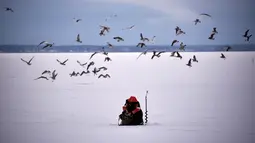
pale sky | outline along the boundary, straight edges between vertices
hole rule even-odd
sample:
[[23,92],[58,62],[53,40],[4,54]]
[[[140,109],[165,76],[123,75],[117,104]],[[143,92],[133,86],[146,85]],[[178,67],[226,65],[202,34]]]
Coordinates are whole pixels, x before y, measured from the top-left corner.
[[[86,0],[2,0],[0,3],[1,7],[13,7],[14,13],[7,12],[2,8],[0,25],[0,45],[13,44],[21,44],[36,45],[44,40],[55,43],[57,45],[81,45],[75,41],[77,34],[80,34],[83,45],[104,45],[109,42],[115,45],[136,45],[140,40],[139,34],[142,32],[144,36],[150,38],[156,35],[156,44],[161,45],[170,45],[172,40],[176,39],[190,45],[219,44],[241,44],[245,42],[242,36],[247,28],[252,29],[249,31],[255,33],[255,1],[253,0],[174,0]],[[98,25],[106,25],[111,27],[110,33],[103,37],[99,36],[100,29]],[[195,26],[193,22],[201,12],[211,14],[213,18],[205,17],[201,18],[202,23]],[[217,27],[219,33],[214,41],[208,40],[213,27]],[[176,38],[174,28],[178,25],[187,35],[181,35]],[[117,43],[113,38],[115,36],[120,36],[124,38],[124,42]],[[117,17],[105,22],[105,18],[117,13]],[[121,29],[135,24],[134,29],[123,31]],[[72,18],[79,18],[83,20],[77,24]],[[252,36],[251,42],[254,41]]]

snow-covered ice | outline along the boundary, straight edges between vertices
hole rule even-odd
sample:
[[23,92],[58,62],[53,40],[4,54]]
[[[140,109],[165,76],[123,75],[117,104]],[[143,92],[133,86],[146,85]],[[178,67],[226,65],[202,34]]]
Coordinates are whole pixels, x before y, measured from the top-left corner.
[[[0,143],[126,143],[134,142],[145,143],[255,143],[255,137],[255,96],[255,86],[254,82],[255,72],[255,66],[253,60],[255,56],[255,52],[227,52],[225,60],[220,58],[220,52],[204,52],[191,53],[180,53],[184,56],[182,60],[170,57],[170,53],[162,54],[161,58],[150,59],[151,53],[136,60],[139,53],[108,53],[113,62],[104,62],[104,55],[97,55],[93,58],[96,67],[105,66],[109,69],[103,72],[111,75],[111,79],[99,79],[92,74],[79,77],[72,77],[68,75],[73,71],[81,71],[86,69],[79,66],[76,61],[86,62],[91,54],[78,53],[30,54],[0,54]],[[146,90],[148,90],[148,110],[149,122],[147,126],[117,127],[117,117],[121,113],[122,107],[128,97],[134,94],[139,99],[144,110],[144,98]],[[58,75],[56,81],[34,80],[45,70],[53,70],[56,69]],[[186,66],[187,61],[195,54],[199,63],[192,63],[193,67]],[[29,59],[35,56],[31,66],[26,65],[19,58]],[[69,57],[66,67],[61,65],[55,59],[63,61]]]

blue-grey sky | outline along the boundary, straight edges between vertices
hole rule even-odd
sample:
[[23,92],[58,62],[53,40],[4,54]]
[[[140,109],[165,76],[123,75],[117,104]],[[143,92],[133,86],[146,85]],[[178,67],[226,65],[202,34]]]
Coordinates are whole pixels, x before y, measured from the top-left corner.
[[[82,40],[84,45],[103,45],[107,42],[117,45],[135,45],[140,41],[139,33],[143,33],[145,37],[151,38],[156,35],[156,44],[163,45],[169,45],[173,39],[176,39],[190,45],[201,44],[240,44],[245,42],[241,36],[248,27],[251,32],[255,32],[255,8],[255,0],[4,0],[0,2],[1,7],[13,7],[14,13],[4,11],[4,8],[0,14],[1,19],[0,24],[0,44],[37,44],[44,40],[55,43],[57,45],[79,45],[76,41],[76,35],[80,34]],[[103,37],[99,36],[99,25],[106,25],[111,27],[110,33]],[[205,17],[201,18],[202,23],[195,26],[193,22],[201,12],[211,14],[213,18]],[[219,33],[216,37],[215,42],[207,39],[211,32],[213,27],[217,27]],[[186,35],[175,36],[174,28],[178,25],[185,31]],[[122,36],[126,41],[118,43],[113,40],[113,36]],[[129,31],[123,31],[120,29],[136,24],[135,28]],[[105,18],[116,13],[117,17],[105,22]],[[80,18],[83,20],[78,23],[74,22],[73,18]],[[252,36],[251,41],[254,41]]]

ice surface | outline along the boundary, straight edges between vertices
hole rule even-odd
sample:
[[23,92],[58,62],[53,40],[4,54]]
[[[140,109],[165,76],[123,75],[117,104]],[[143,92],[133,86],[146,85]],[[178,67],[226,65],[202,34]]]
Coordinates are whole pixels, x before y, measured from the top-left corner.
[[[139,53],[108,53],[113,62],[104,62],[104,55],[97,55],[93,58],[96,67],[105,66],[109,69],[103,72],[111,75],[111,79],[98,79],[93,74],[80,77],[72,77],[68,75],[74,70],[80,72],[85,69],[79,66],[75,61],[87,62],[90,55],[81,53],[73,54],[68,53],[64,54],[0,54],[0,143],[116,143],[128,143],[132,142],[149,143],[255,143],[255,107],[255,86],[254,82],[255,66],[252,60],[255,56],[255,52],[231,52],[225,53],[226,59],[220,59],[220,52],[202,53],[180,53],[184,56],[182,60],[170,57],[170,53],[162,54],[161,58],[150,59],[151,53],[136,60]],[[133,95],[137,96],[144,108],[144,98],[146,90],[149,90],[148,103],[149,124],[145,126],[129,127],[117,127],[117,118],[127,97]],[[55,70],[59,74],[54,82],[43,80],[34,80],[45,70]],[[193,67],[186,66],[187,61],[195,54],[199,63],[192,63]],[[20,57],[28,60],[35,55],[31,67],[20,61]],[[66,67],[61,65],[55,59],[63,61],[69,57]]]

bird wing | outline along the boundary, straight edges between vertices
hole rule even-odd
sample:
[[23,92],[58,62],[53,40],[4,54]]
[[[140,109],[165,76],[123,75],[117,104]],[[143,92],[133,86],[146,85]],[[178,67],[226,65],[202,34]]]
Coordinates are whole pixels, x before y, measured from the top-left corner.
[[21,58],[21,59],[23,62],[28,63],[28,62]]
[[249,30],[250,29],[246,30],[245,35],[248,35]]
[[104,75],[101,74],[97,77],[100,78]]
[[139,47],[141,44],[142,43],[138,43],[136,47]]
[[77,35],[77,39],[79,42],[80,38],[80,34]]
[[143,34],[141,32],[140,34],[140,38],[142,41],[143,37]]
[[60,63],[62,63],[57,59],[56,61]]
[[63,63],[63,64],[67,62],[68,60],[67,58]]
[[91,55],[90,59],[92,59],[93,56],[99,52],[95,52]]
[[34,59],[34,55],[29,61],[29,63]]
[[202,13],[199,15],[203,16],[202,15],[210,17],[212,17],[212,16],[206,13]]
[[40,43],[39,44],[37,47],[44,43],[48,43],[45,41],[43,41]]
[[110,78],[110,76],[111,75],[107,74],[105,76]]
[[173,46],[176,41],[177,40],[173,40],[171,46]]
[[176,52],[178,57],[182,56],[178,53],[180,52]]

